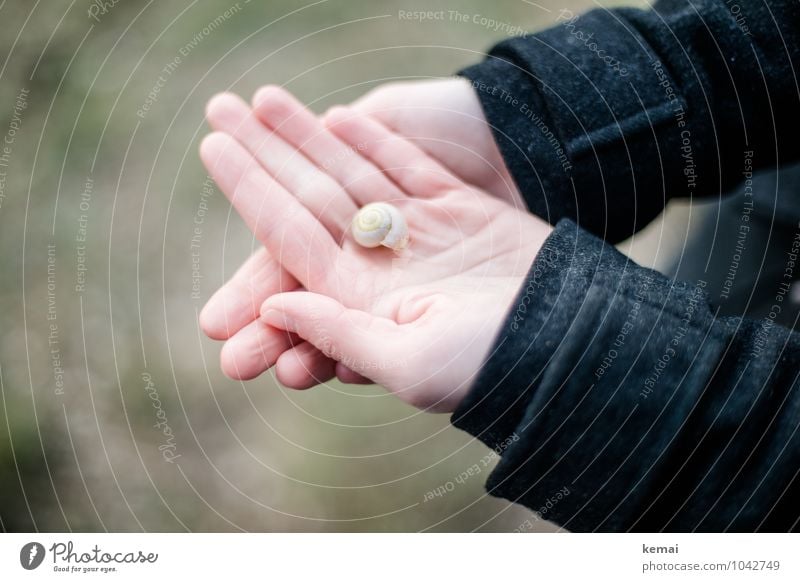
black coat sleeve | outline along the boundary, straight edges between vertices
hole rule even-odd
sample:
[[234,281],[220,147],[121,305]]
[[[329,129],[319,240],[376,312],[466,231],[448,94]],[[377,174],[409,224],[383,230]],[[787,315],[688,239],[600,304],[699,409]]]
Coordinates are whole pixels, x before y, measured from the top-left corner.
[[507,164],[531,211],[553,223],[567,216],[588,230],[614,243],[631,235],[659,213],[670,197],[719,196],[741,180],[746,156],[751,158],[754,170],[800,159],[799,126],[800,1],[794,0],[658,0],[652,10],[626,9],[596,9],[578,17],[562,9],[556,25],[548,30],[507,40],[494,47],[485,61],[460,72],[473,83]]
[[784,531],[800,529],[800,336],[772,323],[787,299],[789,284],[800,268],[800,226],[786,253],[785,277],[776,283],[774,305],[765,319],[719,318],[708,301],[702,281],[695,284],[677,283],[654,271],[640,267],[568,219],[562,220],[543,246],[477,380],[451,419],[454,425],[473,434],[502,455],[486,485],[489,492],[540,511],[544,517],[574,531]]

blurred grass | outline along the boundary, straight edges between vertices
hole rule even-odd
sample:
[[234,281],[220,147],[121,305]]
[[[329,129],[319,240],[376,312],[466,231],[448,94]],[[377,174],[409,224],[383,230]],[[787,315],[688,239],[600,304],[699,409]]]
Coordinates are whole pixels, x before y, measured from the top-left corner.
[[[565,3],[574,10],[597,4],[589,1],[558,2],[399,1],[245,2],[182,58],[142,120],[137,114],[165,66],[197,35],[236,2],[119,2],[95,23],[86,15],[90,2],[14,2],[2,2],[1,135],[7,132],[20,88],[31,91],[12,148],[0,214],[0,311],[5,334],[0,350],[0,517],[3,530],[103,530],[416,531],[509,531],[531,516],[527,511],[484,495],[487,470],[441,498],[423,504],[424,493],[450,481],[489,452],[449,426],[447,417],[421,414],[374,388],[332,385],[305,392],[285,392],[269,376],[244,384],[225,379],[218,370],[219,345],[201,336],[195,319],[203,301],[191,298],[191,258],[189,244],[205,177],[195,152],[204,131],[203,104],[215,92],[231,89],[247,97],[265,82],[285,85],[317,111],[353,99],[385,80],[448,76],[504,36],[474,24],[398,21],[398,10],[460,10],[532,29],[546,27]],[[206,299],[255,247],[249,233],[218,192],[210,200],[201,240],[202,298]],[[158,448],[164,441],[141,375],[150,373],[181,456],[175,464],[165,463]],[[55,245],[55,320],[48,320],[48,245]],[[76,292],[80,227],[86,227],[86,287]],[[64,374],[64,394],[57,394],[52,359],[55,348]],[[88,178],[93,182],[88,206],[80,207]],[[55,323],[57,344],[47,343]]]

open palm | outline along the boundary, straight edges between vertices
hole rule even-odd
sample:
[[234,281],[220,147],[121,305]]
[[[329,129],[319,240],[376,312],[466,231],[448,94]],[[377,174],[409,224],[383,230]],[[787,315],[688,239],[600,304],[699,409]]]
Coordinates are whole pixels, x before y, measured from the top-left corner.
[[[352,108],[373,117],[399,135],[409,138],[462,180],[522,208],[524,205],[496,146],[476,95],[468,80],[461,78],[384,83],[352,104]],[[258,249],[208,302],[201,315],[201,327],[212,339],[227,340],[221,355],[221,365],[226,374],[236,379],[247,379],[257,376],[274,365],[279,379],[289,387],[306,388],[327,380],[335,374],[344,382],[367,382],[344,366],[325,361],[306,344],[292,350],[288,338],[278,335],[258,322],[258,309],[263,300],[281,287],[298,285],[262,247]],[[212,100],[207,110],[207,118],[213,129],[244,136],[243,142],[256,140],[272,124],[281,124],[286,111],[275,103],[280,94],[272,87],[257,93],[253,101],[254,116],[249,116],[241,100],[229,95]],[[273,139],[272,143],[284,160],[291,153],[282,141]],[[327,116],[322,116],[323,124],[330,121]]]
[[[341,108],[328,114],[329,130],[286,92],[272,87],[257,96],[260,120],[236,97],[224,94],[210,103],[209,117],[222,132],[206,137],[200,152],[209,170],[277,264],[264,277],[268,295],[303,288],[312,293],[285,293],[269,298],[262,309],[264,317],[244,327],[237,354],[252,354],[253,365],[271,360],[265,352],[280,352],[275,361],[287,360],[283,376],[330,376],[332,361],[393,390],[415,405],[447,410],[467,386],[490,346],[502,317],[550,228],[541,221],[462,182],[420,149],[375,121]],[[390,202],[403,212],[409,224],[412,245],[399,256],[387,249],[364,249],[353,242],[347,231],[357,208],[374,201]],[[292,348],[292,336],[275,332],[277,327],[309,341]],[[454,342],[453,332],[468,334]],[[233,363],[249,362],[241,357]]]

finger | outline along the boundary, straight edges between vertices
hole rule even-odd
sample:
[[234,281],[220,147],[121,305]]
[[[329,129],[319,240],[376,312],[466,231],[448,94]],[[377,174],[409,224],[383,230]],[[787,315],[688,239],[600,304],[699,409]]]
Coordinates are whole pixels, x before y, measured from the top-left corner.
[[231,337],[223,347],[221,358],[223,372],[234,380],[251,380],[275,366],[278,379],[285,386],[295,389],[306,389],[327,381],[334,377],[337,362],[329,359],[314,347],[293,335],[255,320]]
[[336,376],[343,384],[372,384],[373,382],[364,376],[353,371],[338,361],[336,364]]
[[280,383],[287,387],[300,390],[307,389],[326,382],[334,377],[337,363],[323,355],[318,349],[308,342],[303,342],[280,355],[275,366],[276,377]]
[[209,173],[229,199],[255,235],[266,247],[271,256],[283,266],[305,289],[336,292],[335,271],[330,265],[336,265],[340,255],[340,248],[327,230],[300,202],[273,179],[243,146],[227,134],[216,132],[205,137],[200,146],[200,155]]
[[269,254],[263,246],[247,259],[228,282],[219,289],[207,302],[200,314],[200,325],[205,334],[212,339],[219,340],[228,339],[248,324],[258,318],[260,306],[267,297],[273,294],[297,289],[299,285],[295,278],[285,271]]
[[407,194],[413,197],[432,197],[443,194],[454,189],[464,189],[464,184],[443,166],[424,151],[406,139],[392,132],[379,122],[368,116],[359,114],[348,108],[337,107],[330,110],[326,117],[326,121],[330,130],[348,144],[354,147],[358,146],[361,154],[372,162],[379,169],[386,172]]
[[255,114],[288,142],[301,151],[322,170],[333,176],[359,206],[372,202],[397,200],[406,197],[404,193],[376,167],[359,154],[359,147],[346,144],[327,129],[322,121],[287,91],[277,86],[269,86],[261,89],[254,95],[253,102]]
[[347,308],[334,299],[324,295],[300,291],[275,295],[265,301],[261,309],[261,320],[271,326],[295,333],[318,349],[328,357],[342,363],[353,371],[364,375],[374,382],[383,383],[388,378],[387,371],[398,368],[395,355],[402,351],[403,337],[401,326],[388,319],[373,316],[363,311]]
[[216,96],[210,100],[206,108],[206,116],[213,130],[225,132],[234,137],[251,152],[273,178],[305,205],[325,226],[336,240],[341,239],[357,209],[356,205],[338,182],[283,139],[280,134],[265,126],[242,99],[232,93],[224,93]]
[[221,351],[220,358],[221,367],[224,374],[234,380],[251,380],[273,366],[282,354],[293,347],[292,339],[286,331],[272,327],[257,318],[230,338],[224,345]]

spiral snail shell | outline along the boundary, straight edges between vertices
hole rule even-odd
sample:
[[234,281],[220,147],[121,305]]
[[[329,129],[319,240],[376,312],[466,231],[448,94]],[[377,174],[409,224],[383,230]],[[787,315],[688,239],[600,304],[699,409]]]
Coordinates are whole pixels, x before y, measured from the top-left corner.
[[357,243],[364,247],[373,248],[382,245],[397,251],[404,249],[407,245],[409,240],[408,226],[401,212],[395,207],[387,203],[379,202],[367,204],[358,211],[352,223],[352,230],[353,236]]

